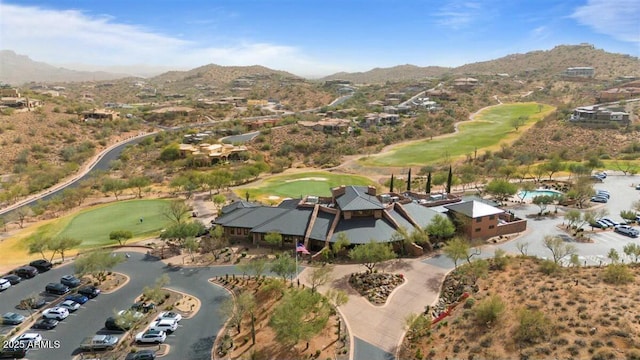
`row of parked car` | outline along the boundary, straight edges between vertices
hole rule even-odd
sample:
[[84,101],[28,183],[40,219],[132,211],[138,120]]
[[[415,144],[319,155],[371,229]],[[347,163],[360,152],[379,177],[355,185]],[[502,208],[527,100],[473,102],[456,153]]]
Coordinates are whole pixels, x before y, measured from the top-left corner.
[[606,203],[609,201],[610,197],[611,196],[609,192],[605,190],[596,190],[596,194],[591,198],[591,202]]
[[606,217],[595,221],[591,226],[598,228],[604,229],[613,228],[615,232],[624,235],[634,238],[640,237],[640,231],[637,229],[625,223],[618,222]]
[[13,270],[11,273],[4,276],[0,279],[0,291],[3,291],[11,287],[11,286],[19,284],[23,279],[28,279],[32,278],[36,276],[40,273],[45,272],[49,270],[53,267],[52,263],[43,259],[35,260],[29,263],[29,265],[23,266]]

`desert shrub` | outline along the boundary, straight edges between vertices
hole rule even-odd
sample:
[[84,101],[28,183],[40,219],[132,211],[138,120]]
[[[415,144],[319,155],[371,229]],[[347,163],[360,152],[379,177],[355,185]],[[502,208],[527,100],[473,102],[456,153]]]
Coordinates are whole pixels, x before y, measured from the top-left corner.
[[627,351],[626,358],[628,360],[640,360],[640,351],[634,349]]
[[560,265],[551,260],[542,260],[540,263],[539,267],[539,271],[547,275],[551,275],[556,273],[560,271],[561,268]]
[[591,359],[594,360],[611,360],[616,358],[616,354],[612,351],[608,349],[600,349],[593,355]]
[[475,299],[473,298],[468,298],[463,305],[464,309],[468,309],[472,308],[475,303]]
[[489,326],[493,323],[499,320],[501,316],[504,312],[506,305],[499,296],[494,295],[478,303],[475,307],[475,319],[478,324],[484,326]]
[[634,280],[634,275],[626,264],[612,264],[614,263],[608,265],[603,273],[603,280],[608,283],[618,285],[630,283]]
[[573,345],[573,346],[568,347],[567,350],[569,351],[570,355],[575,356],[579,355],[580,349],[578,346]]
[[534,344],[546,338],[551,334],[552,328],[552,321],[544,315],[544,313],[539,310],[530,310],[525,308],[520,310],[517,316],[518,324],[514,336],[514,340],[518,343],[525,343]]

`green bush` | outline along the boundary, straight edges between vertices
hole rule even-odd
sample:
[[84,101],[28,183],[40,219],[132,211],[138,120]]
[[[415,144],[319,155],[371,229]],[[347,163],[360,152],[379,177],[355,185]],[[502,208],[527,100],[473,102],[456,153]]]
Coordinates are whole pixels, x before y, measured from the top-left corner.
[[558,272],[561,270],[561,266],[553,261],[551,260],[542,260],[540,264],[539,269],[543,274],[550,275]]
[[627,265],[623,264],[609,264],[603,273],[603,280],[608,283],[617,285],[631,283],[634,279],[634,275]]
[[499,296],[495,295],[481,301],[476,305],[474,313],[475,313],[475,318],[477,323],[483,326],[489,326],[494,323],[498,321],[504,312],[506,305]]

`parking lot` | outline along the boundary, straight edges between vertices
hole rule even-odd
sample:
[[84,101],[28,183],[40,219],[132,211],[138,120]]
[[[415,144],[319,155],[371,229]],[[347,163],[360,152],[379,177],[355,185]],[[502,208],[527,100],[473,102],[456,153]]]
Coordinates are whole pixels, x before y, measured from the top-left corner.
[[[130,276],[130,282],[112,294],[102,294],[90,300],[52,330],[41,330],[29,329],[28,332],[40,332],[44,340],[59,341],[59,348],[51,349],[33,349],[28,354],[28,359],[68,359],[79,353],[77,349],[83,338],[97,334],[113,334],[121,337],[121,332],[111,332],[104,329],[105,320],[117,310],[128,309],[146,286],[154,283],[157,278],[166,272],[171,278],[170,288],[188,293],[200,299],[204,308],[192,318],[181,321],[178,330],[168,336],[166,342],[172,350],[162,359],[210,359],[212,346],[216,336],[223,324],[220,314],[215,310],[228,295],[225,291],[209,283],[208,279],[214,276],[234,273],[231,267],[184,269],[169,269],[161,261],[150,261],[142,254],[130,252],[130,257],[126,262],[119,265],[115,270]],[[4,314],[10,311],[28,315],[28,311],[18,310],[14,307],[20,300],[33,294],[41,293],[48,282],[59,282],[61,276],[73,272],[73,267],[69,265],[55,268],[11,287],[0,294],[0,313]],[[3,334],[10,331],[13,326],[3,325],[0,330]]]

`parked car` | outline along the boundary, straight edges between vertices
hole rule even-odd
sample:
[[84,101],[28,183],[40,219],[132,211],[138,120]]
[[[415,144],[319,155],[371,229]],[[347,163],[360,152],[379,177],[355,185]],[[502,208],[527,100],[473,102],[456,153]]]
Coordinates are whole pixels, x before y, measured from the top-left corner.
[[58,325],[59,321],[55,319],[42,318],[37,321],[36,321],[32,327],[32,328],[37,329],[50,330],[54,328]]
[[97,297],[101,292],[101,290],[96,287],[91,285],[87,285],[82,287],[78,289],[77,293],[85,296],[91,299]]
[[5,279],[0,279],[0,291],[3,291],[11,287],[11,282]]
[[638,185],[634,188],[637,190],[640,190],[640,185]]
[[600,220],[605,222],[611,226],[611,227],[615,227],[619,225],[621,225],[622,224],[609,218],[602,218]]
[[69,292],[70,291],[69,287],[63,284],[59,283],[50,283],[46,285],[45,290],[47,292],[53,294],[59,295],[63,295]]
[[64,275],[59,282],[71,288],[73,288],[78,287],[81,283],[80,279],[79,279],[72,275]]
[[22,278],[17,275],[13,274],[11,274],[4,276],[2,279],[8,280],[9,281],[11,285],[15,285],[21,282]]
[[169,311],[165,311],[167,312],[161,312],[156,319],[156,320],[160,320],[167,319],[174,320],[178,322],[182,319],[182,316],[179,314],[175,312]]
[[41,273],[48,271],[53,267],[52,263],[44,259],[38,259],[40,260],[35,260],[29,263],[30,266],[34,267]]
[[155,351],[153,350],[146,349],[142,350],[137,350],[139,351],[128,353],[125,359],[126,360],[155,360],[156,358]]
[[38,343],[42,341],[42,337],[41,334],[37,333],[32,333],[26,332],[12,339],[11,342],[14,343],[19,342],[23,344],[23,347],[30,347],[28,346],[34,343]]
[[27,354],[29,349],[28,348],[12,347],[0,347],[0,358],[5,359],[20,359],[26,357]]
[[609,224],[606,223],[600,220],[598,220],[590,224],[592,226],[596,228],[605,229],[609,228],[610,227]]
[[59,320],[63,320],[69,316],[69,310],[63,307],[54,307],[44,310],[42,314],[44,318],[54,319]]
[[120,339],[118,337],[111,335],[93,335],[95,336],[84,338],[80,345],[80,349],[84,351],[89,351],[110,350],[114,349],[117,345]]
[[72,300],[65,300],[58,306],[65,308],[70,312],[74,312],[79,309],[81,305],[78,303]]
[[608,199],[604,197],[599,196],[595,196],[590,199],[591,202],[603,203],[607,203],[608,201]]
[[110,317],[105,321],[105,325],[104,325],[107,330],[116,331],[124,331],[129,330],[130,326],[125,326],[127,325],[122,326],[117,323],[117,318],[115,317]]
[[159,330],[149,329],[149,330],[138,333],[135,337],[136,342],[141,343],[153,343],[158,344],[163,343],[166,339],[166,332]]
[[18,309],[22,310],[35,309],[39,309],[43,307],[47,304],[46,300],[42,297],[37,297],[39,298],[28,298],[20,301],[20,303],[15,307]]
[[623,235],[630,236],[628,237],[636,238],[640,235],[640,231],[628,225],[620,225],[615,227],[614,231]]
[[17,325],[22,323],[25,319],[23,315],[12,312],[8,312],[2,315],[2,324],[9,325]]
[[608,193],[597,191],[599,192],[596,192],[595,196],[598,197],[603,197],[609,199],[610,199],[610,194]]
[[39,272],[35,267],[31,266],[24,266],[18,268],[13,271],[14,274],[24,279],[27,279],[32,278],[38,275],[40,273]]
[[81,294],[71,294],[73,295],[69,295],[64,299],[66,300],[70,300],[80,304],[85,304],[89,299],[88,297]]
[[178,322],[175,320],[168,319],[164,319],[162,320],[158,320],[154,321],[150,324],[149,329],[166,331],[164,332],[171,333],[178,329]]
[[155,309],[155,304],[151,302],[136,302],[138,303],[134,303],[131,307],[132,310],[138,311],[146,313],[154,309]]

